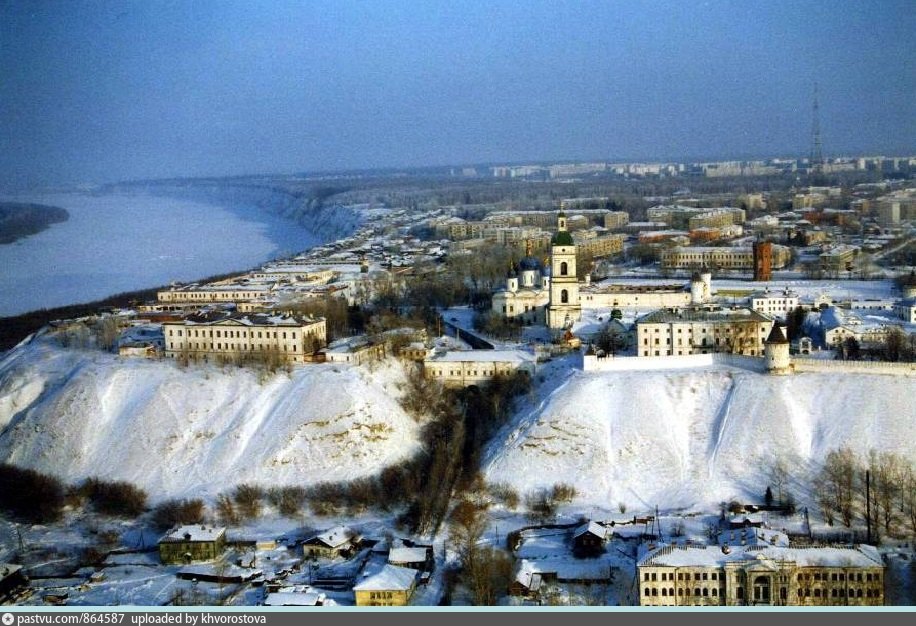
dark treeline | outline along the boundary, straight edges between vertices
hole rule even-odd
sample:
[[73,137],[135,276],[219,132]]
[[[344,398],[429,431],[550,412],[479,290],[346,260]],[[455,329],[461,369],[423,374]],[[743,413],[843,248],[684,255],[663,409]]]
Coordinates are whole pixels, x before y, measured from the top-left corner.
[[55,223],[63,222],[69,219],[69,214],[64,208],[35,204],[30,204],[11,202],[0,202],[0,244],[7,244],[12,243],[22,238],[41,232]]
[[[37,331],[52,321],[76,318],[97,314],[102,309],[135,306],[140,303],[156,299],[157,292],[169,286],[158,286],[150,288],[120,293],[95,301],[45,309],[40,309],[14,316],[0,317],[0,351],[8,350],[32,333]],[[238,274],[238,271],[204,278],[199,282],[222,280]]]
[[0,467],[0,510],[14,518],[31,523],[45,523],[59,520],[66,505],[71,504],[88,505],[95,511],[103,514],[121,517],[135,517],[147,511],[147,494],[141,489],[127,482],[106,481],[93,477],[74,485],[67,485],[56,477],[33,470],[2,463]]

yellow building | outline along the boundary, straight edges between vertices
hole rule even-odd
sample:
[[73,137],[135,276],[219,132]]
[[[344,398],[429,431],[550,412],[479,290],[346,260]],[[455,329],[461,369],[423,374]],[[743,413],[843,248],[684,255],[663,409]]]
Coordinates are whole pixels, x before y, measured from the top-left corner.
[[[754,267],[753,249],[749,246],[721,247],[698,247],[678,247],[663,251],[661,255],[661,267],[667,269],[696,269],[704,266],[713,269],[750,270]],[[772,268],[778,269],[786,266],[791,259],[791,250],[787,247],[779,245],[772,245]]]
[[409,602],[415,588],[417,571],[409,568],[386,564],[376,573],[366,577],[353,587],[356,606],[406,606]]
[[610,211],[604,215],[604,227],[609,230],[625,226],[629,221],[629,213],[622,211]]
[[640,604],[646,606],[879,606],[884,605],[884,565],[876,549],[868,545],[803,547],[775,546],[762,542],[755,545],[735,546],[664,546],[652,551],[640,560],[637,566]]
[[625,235],[620,235],[613,234],[589,239],[579,239],[577,234],[576,244],[578,252],[584,255],[589,255],[597,258],[611,256],[622,253],[624,248]]
[[167,533],[158,543],[160,558],[163,564],[187,564],[195,562],[216,560],[225,551],[226,537],[226,529],[222,527],[217,528],[198,525],[187,525],[174,528]]
[[193,284],[157,292],[157,300],[162,303],[205,304],[227,303],[248,301],[263,297],[272,291],[273,284],[263,283],[255,284],[213,284],[203,285]]

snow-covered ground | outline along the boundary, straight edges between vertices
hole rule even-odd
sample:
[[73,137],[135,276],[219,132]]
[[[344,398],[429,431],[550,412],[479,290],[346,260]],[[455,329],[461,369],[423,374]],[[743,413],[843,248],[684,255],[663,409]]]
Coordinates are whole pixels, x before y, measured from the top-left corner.
[[621,502],[634,511],[693,507],[711,511],[723,500],[761,496],[767,469],[777,457],[785,460],[793,470],[796,496],[805,499],[810,476],[830,450],[848,445],[863,455],[873,448],[897,452],[916,461],[911,435],[916,424],[915,381],[911,378],[877,375],[843,374],[800,374],[779,378],[723,366],[692,370],[589,373],[559,368],[541,370],[535,379],[542,382],[534,400],[525,400],[513,421],[492,441],[483,467],[488,481],[509,483],[521,493],[563,482],[576,486],[581,502],[610,509]]
[[232,367],[192,366],[184,370],[172,362],[124,358],[98,352],[61,349],[50,339],[40,338],[7,353],[0,362],[0,460],[77,481],[88,476],[132,481],[148,491],[153,498],[169,496],[212,496],[245,481],[266,485],[304,485],[371,475],[415,452],[419,426],[397,403],[405,371],[393,360],[372,370],[331,364],[311,365],[272,375],[264,381],[257,371]]
[[311,232],[280,215],[255,208],[245,211],[238,207],[234,210],[215,203],[135,194],[90,195],[73,193],[9,198],[65,208],[71,215],[66,222],[53,225],[45,231],[0,248],[0,316],[13,315],[27,311],[95,300],[115,293],[245,269],[280,255],[304,250],[318,242]]

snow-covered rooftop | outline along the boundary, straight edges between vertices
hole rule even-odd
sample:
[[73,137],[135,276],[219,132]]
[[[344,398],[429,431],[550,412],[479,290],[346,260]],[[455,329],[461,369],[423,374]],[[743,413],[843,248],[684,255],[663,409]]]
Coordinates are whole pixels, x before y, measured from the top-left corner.
[[535,362],[535,356],[530,353],[518,350],[470,350],[468,351],[455,351],[441,352],[433,355],[427,358],[428,361],[449,362],[510,362],[514,363]]
[[386,564],[382,569],[375,574],[367,577],[362,581],[353,587],[353,591],[405,591],[410,589],[414,586],[417,572],[415,570],[394,565]]
[[573,533],[573,537],[577,538],[586,533],[590,533],[606,539],[607,531],[606,527],[594,521],[590,521],[576,528]]
[[356,537],[356,533],[350,528],[343,526],[336,526],[312,538],[308,542],[316,541],[322,543],[331,548],[337,548],[349,543]]
[[785,561],[794,563],[800,567],[883,567],[883,562],[875,547],[865,545],[850,547],[829,546],[821,547],[789,547],[756,545],[723,547],[713,546],[663,546],[646,554],[639,562],[639,566],[669,566],[673,567],[692,566],[721,567],[726,563],[748,561]]
[[415,563],[424,562],[427,557],[427,549],[422,547],[396,547],[390,549],[388,561],[393,564],[404,563]]
[[199,542],[205,542],[214,541],[225,535],[226,527],[214,527],[199,525],[184,525],[175,528],[167,533],[160,541],[163,542],[182,542],[186,541]]
[[314,590],[304,591],[288,591],[281,589],[277,592],[267,594],[264,600],[264,606],[318,606],[324,604],[326,600],[326,594],[318,592]]

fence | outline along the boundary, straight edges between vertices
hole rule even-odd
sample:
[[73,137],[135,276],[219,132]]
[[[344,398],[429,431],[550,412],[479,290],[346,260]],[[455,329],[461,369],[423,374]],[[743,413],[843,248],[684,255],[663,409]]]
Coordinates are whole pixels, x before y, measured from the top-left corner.
[[830,360],[793,357],[791,360],[793,372],[841,372],[875,374],[889,374],[899,376],[916,376],[916,363],[908,363],[873,361],[854,361]]
[[585,355],[583,359],[583,371],[623,371],[646,370],[664,370],[708,367],[714,365],[727,365],[760,372],[765,371],[765,358],[759,357],[720,353],[674,356],[624,357]]

